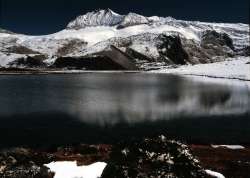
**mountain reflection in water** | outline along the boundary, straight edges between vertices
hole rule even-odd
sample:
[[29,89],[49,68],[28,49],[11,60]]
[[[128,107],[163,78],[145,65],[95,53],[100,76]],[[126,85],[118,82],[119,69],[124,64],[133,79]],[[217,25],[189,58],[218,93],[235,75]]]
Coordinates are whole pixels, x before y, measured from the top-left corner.
[[[93,138],[89,136],[91,135],[101,142],[101,136],[111,139],[112,135],[127,136],[132,134],[137,135],[148,133],[153,134],[163,131],[170,134],[177,135],[184,135],[196,138],[194,135],[203,133],[203,137],[210,138],[205,134],[213,130],[214,139],[224,127],[229,132],[237,139],[241,132],[250,135],[250,131],[244,130],[244,127],[250,126],[248,117],[250,112],[250,92],[247,86],[230,84],[217,84],[208,82],[200,82],[179,76],[159,74],[121,73],[86,73],[84,74],[50,75],[6,75],[0,77],[0,104],[1,138],[5,131],[10,135],[3,138],[7,143],[9,139],[14,139],[18,138],[20,141],[32,135],[36,140],[50,138],[58,139],[57,137],[63,136],[66,140],[73,142],[88,135],[88,141]],[[228,129],[224,124],[216,125],[219,121],[227,123]],[[72,136],[74,132],[78,139]],[[116,131],[116,133],[111,133],[111,130]],[[236,124],[236,120],[242,124]],[[134,127],[135,131],[130,129]]]

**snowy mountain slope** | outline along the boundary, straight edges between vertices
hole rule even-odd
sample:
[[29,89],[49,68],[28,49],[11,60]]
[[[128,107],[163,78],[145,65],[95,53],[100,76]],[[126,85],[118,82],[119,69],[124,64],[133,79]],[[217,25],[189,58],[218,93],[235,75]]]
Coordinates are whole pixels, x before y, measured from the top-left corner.
[[[120,15],[109,9],[93,11],[78,17],[69,23],[66,29],[53,34],[40,36],[31,36],[19,34],[6,33],[6,31],[0,30],[0,52],[12,54],[42,54],[46,56],[50,64],[58,57],[63,56],[78,56],[91,55],[106,49],[111,45],[119,47],[125,52],[136,53],[136,55],[141,62],[143,57],[150,59],[154,62],[168,62],[173,60],[168,58],[171,55],[176,54],[175,50],[176,46],[181,46],[188,54],[190,59],[185,62],[198,63],[203,63],[220,61],[227,57],[234,55],[238,55],[238,51],[242,51],[249,46],[249,25],[245,24],[213,23],[197,22],[177,20],[173,18],[169,17],[164,18],[155,16],[151,17],[145,17],[134,13],[130,13],[126,15]],[[180,37],[181,44],[173,44],[179,41],[171,39],[171,35],[174,38]],[[206,34],[210,34],[209,38],[203,39]],[[230,41],[232,39],[233,49],[230,48]],[[169,37],[160,38],[163,34]],[[160,40],[165,40],[163,45],[159,45],[164,42]],[[7,57],[2,60],[6,61]]]
[[0,52],[0,67],[8,67],[10,63],[11,63],[20,58],[25,57],[25,55],[19,54],[6,55],[6,54]]

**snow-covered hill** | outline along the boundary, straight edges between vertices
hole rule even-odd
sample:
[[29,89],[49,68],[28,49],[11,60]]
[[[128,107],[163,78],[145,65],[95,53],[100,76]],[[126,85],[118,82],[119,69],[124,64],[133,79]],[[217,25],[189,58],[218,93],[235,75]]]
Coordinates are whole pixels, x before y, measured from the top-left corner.
[[213,23],[197,22],[177,20],[173,18],[169,17],[164,18],[155,16],[151,17],[147,17],[133,13],[122,15],[116,13],[109,9],[104,10],[98,10],[82,15],[71,21],[65,29],[54,34],[41,36],[31,36],[11,33],[3,30],[0,31],[0,67],[25,67],[25,59],[21,66],[13,61],[37,55],[43,56],[43,61],[45,66],[51,66],[59,57],[81,57],[95,55],[103,51],[108,50],[110,45],[116,46],[127,55],[134,59],[136,65],[143,69],[147,69],[153,66],[192,63],[207,63],[221,61],[228,57],[243,55],[249,55],[249,25],[245,24]]
[[[239,57],[235,58],[229,58],[222,62],[213,63],[207,64],[187,65],[176,68],[163,69],[155,71],[151,71],[154,73],[154,72],[159,73],[164,73],[179,74],[189,76],[208,77],[212,78],[229,79],[235,79],[245,81],[250,81],[250,58],[248,57]],[[250,82],[246,83],[250,86]]]

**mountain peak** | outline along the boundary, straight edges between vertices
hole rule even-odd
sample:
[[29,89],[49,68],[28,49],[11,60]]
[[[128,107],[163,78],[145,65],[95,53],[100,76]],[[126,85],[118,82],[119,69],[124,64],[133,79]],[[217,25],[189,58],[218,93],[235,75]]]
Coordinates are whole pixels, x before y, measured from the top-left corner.
[[86,13],[85,15],[78,16],[77,18],[69,23],[67,27],[68,28],[78,29],[87,27],[98,26],[113,26],[118,24],[123,20],[124,16],[116,13],[110,9],[99,9],[94,11]]
[[110,9],[99,9],[94,11],[86,13],[85,15],[78,16],[77,18],[69,23],[67,27],[69,29],[79,29],[87,27],[102,26],[116,26],[116,25],[120,28],[124,28],[130,26],[144,24],[146,24],[150,22],[150,18],[134,13],[129,13],[126,15],[121,15],[117,13],[116,13]]

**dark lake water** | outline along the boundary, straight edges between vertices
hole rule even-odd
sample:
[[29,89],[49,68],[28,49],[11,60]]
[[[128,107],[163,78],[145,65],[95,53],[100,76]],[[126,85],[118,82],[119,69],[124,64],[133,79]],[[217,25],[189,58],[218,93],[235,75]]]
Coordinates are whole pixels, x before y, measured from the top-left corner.
[[0,147],[23,145],[30,145],[34,146],[84,142],[85,143],[112,143],[128,138],[150,136],[161,134],[189,142],[220,143],[249,143],[250,137],[250,90],[244,83],[236,82],[218,82],[214,83],[171,75],[157,74],[127,73],[86,73],[82,74],[20,75],[0,75]]

